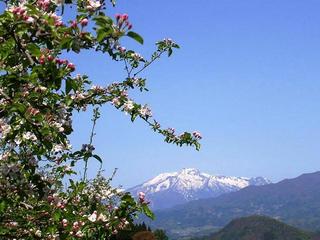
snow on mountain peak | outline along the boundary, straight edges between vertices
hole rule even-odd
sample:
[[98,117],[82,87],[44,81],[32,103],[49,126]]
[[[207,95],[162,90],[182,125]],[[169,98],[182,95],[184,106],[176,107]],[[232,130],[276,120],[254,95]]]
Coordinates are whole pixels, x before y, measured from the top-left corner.
[[200,173],[201,172],[197,169],[193,168],[183,168],[179,173],[179,174],[192,175],[199,175]]
[[189,201],[204,198],[220,196],[221,194],[239,190],[250,185],[264,185],[270,183],[270,181],[262,177],[252,178],[236,177],[218,176],[202,173],[198,169],[192,168],[185,168],[178,172],[163,173],[142,184],[127,190],[135,195],[141,191],[146,193],[147,198],[151,201],[153,208],[164,208]]

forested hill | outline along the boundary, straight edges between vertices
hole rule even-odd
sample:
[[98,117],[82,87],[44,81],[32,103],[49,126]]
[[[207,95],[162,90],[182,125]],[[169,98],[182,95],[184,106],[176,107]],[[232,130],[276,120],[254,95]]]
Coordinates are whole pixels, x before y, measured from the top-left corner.
[[275,240],[315,240],[316,238],[313,233],[303,231],[297,228],[293,227],[271,218],[262,216],[251,216],[233,220],[224,228],[212,237],[211,240]]

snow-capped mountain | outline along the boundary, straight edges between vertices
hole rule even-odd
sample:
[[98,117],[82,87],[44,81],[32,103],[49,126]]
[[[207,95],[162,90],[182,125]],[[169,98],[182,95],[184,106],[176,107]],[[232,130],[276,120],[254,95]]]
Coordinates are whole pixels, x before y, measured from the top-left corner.
[[239,177],[217,176],[211,175],[206,173],[202,173],[198,170],[193,168],[185,168],[179,172],[163,173],[144,183],[127,190],[136,196],[139,192],[143,192],[146,194],[146,198],[151,202],[151,207],[154,209],[162,209],[167,208],[190,201],[206,198],[215,197],[225,193],[233,192],[251,185],[255,185],[257,186],[271,183],[270,181],[262,177],[251,178]]

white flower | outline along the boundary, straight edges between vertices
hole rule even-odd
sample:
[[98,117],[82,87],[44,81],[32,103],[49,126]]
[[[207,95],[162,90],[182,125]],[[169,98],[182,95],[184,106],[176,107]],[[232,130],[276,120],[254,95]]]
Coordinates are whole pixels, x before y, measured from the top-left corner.
[[71,171],[72,169],[69,165],[65,165],[64,167],[64,171]]
[[101,4],[100,1],[89,0],[88,2],[87,9],[89,10],[93,10],[93,11],[99,8],[100,6],[101,8]]
[[144,117],[151,117],[152,115],[151,109],[149,107],[145,106],[143,106],[143,107],[139,109],[139,113]]
[[10,156],[10,152],[2,152],[4,153],[0,154],[0,160],[8,160],[6,159]]
[[20,145],[22,141],[22,139],[20,138],[15,138],[14,141],[17,145]]
[[129,100],[124,104],[124,110],[128,112],[132,110],[134,108],[134,104],[133,101]]
[[97,213],[95,210],[88,218],[89,221],[94,222],[97,220]]
[[64,150],[65,150],[65,148],[63,144],[56,144],[55,146],[54,144],[53,151],[54,152],[60,152]]
[[17,222],[9,222],[9,226],[15,227],[19,225],[18,224]]
[[119,97],[116,97],[112,99],[112,104],[116,106],[119,106],[120,105],[120,101]]
[[80,238],[84,236],[83,232],[80,230],[76,232],[75,236]]
[[95,85],[92,85],[91,88],[91,90],[93,90],[97,92],[100,91],[104,90],[103,87]]
[[2,138],[5,138],[6,135],[10,133],[11,129],[11,126],[3,122],[0,122],[0,131],[2,134]]
[[42,231],[38,230],[35,232],[35,236],[40,237],[41,237],[41,232]]
[[98,218],[99,221],[106,222],[108,220],[106,216],[105,215],[101,213]]
[[35,19],[32,17],[28,17],[26,20],[27,23],[34,23]]
[[61,123],[56,122],[55,121],[52,125],[57,128],[59,132],[63,132],[64,130],[64,128],[63,128]]
[[143,60],[143,57],[138,53],[132,53],[131,56],[133,59],[133,60],[138,61]]
[[26,140],[30,140],[34,141],[38,139],[37,138],[34,133],[32,133],[28,131],[29,132],[23,133],[22,138]]

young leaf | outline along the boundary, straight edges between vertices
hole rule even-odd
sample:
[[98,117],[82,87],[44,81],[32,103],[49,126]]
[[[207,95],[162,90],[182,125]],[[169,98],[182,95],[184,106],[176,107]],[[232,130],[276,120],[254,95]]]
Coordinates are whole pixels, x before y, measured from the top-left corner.
[[146,216],[153,220],[154,220],[155,217],[153,212],[151,211],[147,204],[143,204],[142,208],[144,213],[145,213]]
[[101,157],[95,154],[96,155],[92,155],[92,157],[93,157],[101,163],[102,163],[102,161]]
[[127,36],[132,38],[141,44],[145,43],[144,42],[143,38],[138,34],[134,32],[130,31],[127,33]]
[[27,50],[33,55],[37,57],[39,57],[41,54],[40,48],[35,44],[31,43],[27,45]]

